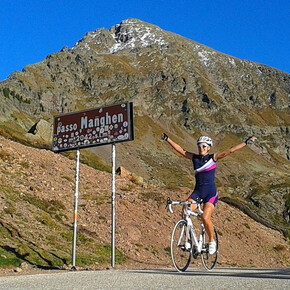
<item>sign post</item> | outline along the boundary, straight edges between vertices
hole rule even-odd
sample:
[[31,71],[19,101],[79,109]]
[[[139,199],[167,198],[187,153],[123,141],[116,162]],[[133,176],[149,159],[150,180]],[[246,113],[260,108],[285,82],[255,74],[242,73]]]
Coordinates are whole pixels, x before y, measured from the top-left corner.
[[76,166],[75,185],[75,193],[74,210],[74,214],[73,218],[74,222],[73,230],[74,228],[73,235],[73,239],[72,258],[72,267],[75,271],[76,267],[76,251],[77,233],[77,217],[78,211],[77,213],[78,208],[78,204],[79,186],[79,171],[80,155],[80,151],[81,150],[77,149],[76,160]]
[[53,140],[52,151],[57,152],[72,150],[77,150],[76,165],[75,192],[74,217],[74,225],[72,259],[72,268],[75,269],[76,265],[77,224],[77,214],[79,190],[79,173],[80,149],[97,146],[112,144],[112,213],[111,254],[111,259],[112,267],[115,268],[115,216],[116,180],[115,176],[116,166],[116,143],[130,141],[134,140],[133,109],[133,102],[128,102],[106,107],[98,108],[77,112],[56,116],[54,118]]
[[113,142],[112,147],[112,200],[111,227],[111,265],[114,269],[115,265],[115,231],[116,225],[115,227],[116,219],[115,205],[116,189],[116,180],[115,176],[116,170],[116,146]]

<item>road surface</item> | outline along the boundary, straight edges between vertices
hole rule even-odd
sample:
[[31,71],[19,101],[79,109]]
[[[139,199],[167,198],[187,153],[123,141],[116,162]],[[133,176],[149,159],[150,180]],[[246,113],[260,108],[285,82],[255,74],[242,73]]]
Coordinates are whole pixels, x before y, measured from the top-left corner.
[[205,290],[208,289],[237,289],[241,290],[248,289],[261,289],[265,290],[270,289],[285,289],[290,290],[290,269],[247,269],[219,268],[210,272],[200,269],[190,269],[184,273],[179,273],[172,269],[131,270],[109,270],[87,271],[67,271],[55,273],[30,275],[10,276],[0,277],[0,289],[11,290],[23,290],[27,289],[31,290],[50,289],[54,290],[105,289],[124,289],[128,290],[133,289],[192,289],[196,290],[201,289]]

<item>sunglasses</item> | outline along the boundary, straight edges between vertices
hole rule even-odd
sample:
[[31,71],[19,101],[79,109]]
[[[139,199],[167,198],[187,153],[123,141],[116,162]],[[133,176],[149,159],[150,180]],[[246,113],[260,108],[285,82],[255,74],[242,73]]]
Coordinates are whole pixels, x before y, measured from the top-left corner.
[[205,144],[198,144],[198,147],[201,148],[206,149],[204,148],[211,147],[209,145]]

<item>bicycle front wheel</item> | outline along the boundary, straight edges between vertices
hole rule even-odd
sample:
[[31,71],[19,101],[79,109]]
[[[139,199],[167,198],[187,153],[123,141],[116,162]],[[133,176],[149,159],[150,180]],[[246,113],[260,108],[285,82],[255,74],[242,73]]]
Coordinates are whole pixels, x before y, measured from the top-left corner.
[[208,245],[209,240],[206,232],[203,228],[203,243],[201,257],[204,268],[208,270],[212,270],[215,266],[217,262],[218,256],[218,251],[219,247],[218,240],[218,236],[215,226],[214,229],[214,238],[216,242],[216,250],[214,254],[209,254]]
[[[186,249],[185,244],[186,240],[187,224],[185,220],[181,220],[176,223],[176,224],[173,230],[171,240],[171,256],[173,264],[177,271],[182,272],[184,272],[188,267],[191,261],[191,247],[188,249]],[[191,238],[188,242],[189,242],[191,246]]]

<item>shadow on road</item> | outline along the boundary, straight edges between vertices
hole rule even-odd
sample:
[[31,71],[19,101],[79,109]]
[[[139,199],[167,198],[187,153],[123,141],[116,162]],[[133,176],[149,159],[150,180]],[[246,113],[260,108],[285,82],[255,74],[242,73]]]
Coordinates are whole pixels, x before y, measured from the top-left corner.
[[174,269],[163,269],[141,270],[134,270],[129,272],[142,273],[147,273],[159,275],[168,275],[201,276],[205,276],[228,277],[234,277],[262,279],[290,279],[290,268],[272,269],[266,269],[244,268],[216,268],[215,270],[209,271],[198,269],[190,269],[187,271],[182,273],[178,272]]

